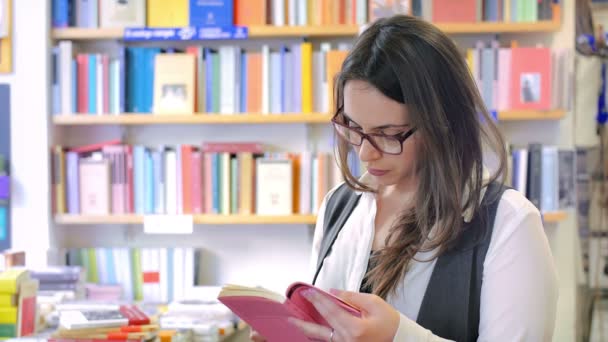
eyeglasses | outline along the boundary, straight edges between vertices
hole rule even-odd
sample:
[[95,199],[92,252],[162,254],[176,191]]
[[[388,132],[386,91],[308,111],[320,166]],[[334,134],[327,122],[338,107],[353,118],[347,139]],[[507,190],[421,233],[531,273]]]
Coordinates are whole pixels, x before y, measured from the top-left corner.
[[373,146],[378,150],[386,154],[397,155],[401,154],[403,147],[403,142],[409,138],[417,129],[413,128],[407,131],[393,135],[388,135],[377,133],[371,133],[367,134],[362,132],[339,121],[339,116],[335,115],[331,121],[339,136],[343,138],[347,142],[355,146],[361,146],[364,139],[367,139],[370,143]]

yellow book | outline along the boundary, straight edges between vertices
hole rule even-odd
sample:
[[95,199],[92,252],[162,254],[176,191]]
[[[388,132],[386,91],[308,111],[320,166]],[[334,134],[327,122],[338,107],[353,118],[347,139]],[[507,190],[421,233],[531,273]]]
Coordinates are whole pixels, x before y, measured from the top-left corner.
[[331,113],[335,112],[334,103],[334,79],[337,74],[341,71],[342,65],[348,54],[348,51],[337,50],[333,50],[326,53],[326,67],[329,95],[328,93],[329,105],[329,109]]
[[54,155],[53,162],[54,164],[53,169],[55,200],[55,212],[58,214],[62,214],[66,212],[65,180],[65,154],[61,146],[55,146],[54,151]]
[[253,154],[248,152],[238,153],[240,172],[240,188],[239,192],[240,200],[240,213],[247,215],[253,214],[253,208],[252,204],[253,198]]
[[312,43],[306,42],[302,44],[301,48],[302,76],[302,111],[305,113],[311,113],[313,110],[312,85]]
[[468,66],[471,73],[473,72],[473,66],[474,50],[472,49],[467,49],[466,54],[466,61]]
[[17,323],[18,311],[17,307],[0,307],[0,324],[15,324]]
[[154,107],[153,112],[156,114],[193,114],[194,110],[195,96],[195,85],[196,61],[194,55],[185,53],[174,53],[170,54],[157,54],[155,61],[154,92]]
[[147,0],[147,27],[184,27],[189,25],[189,0]]
[[17,296],[14,294],[0,294],[0,307],[13,307],[17,306]]
[[14,294],[18,292],[18,289],[21,283],[29,278],[29,272],[24,269],[10,269],[0,273],[0,293],[9,294]]

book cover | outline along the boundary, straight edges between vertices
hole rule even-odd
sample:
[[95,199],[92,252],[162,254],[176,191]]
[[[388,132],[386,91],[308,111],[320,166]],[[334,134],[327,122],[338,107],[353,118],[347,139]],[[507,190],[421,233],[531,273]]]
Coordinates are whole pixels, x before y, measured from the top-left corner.
[[289,215],[293,213],[293,200],[292,193],[293,173],[292,160],[286,159],[272,159],[260,158],[256,160],[256,214],[261,215]]
[[164,0],[147,0],[147,27],[184,27],[189,25],[189,0],[174,0],[170,1]]
[[190,0],[189,13],[189,26],[196,26],[221,27],[228,27],[233,25],[234,19],[234,7],[233,0]]
[[[238,316],[256,331],[266,338],[268,342],[279,341],[304,342],[310,341],[302,332],[287,320],[290,316],[306,321],[326,326],[330,326],[309,301],[304,298],[301,292],[314,287],[307,284],[298,282],[290,285],[284,296],[262,288],[254,288],[235,285],[227,285],[223,287],[217,299],[228,307]],[[360,318],[361,314],[359,309],[345,302],[333,295],[316,288],[322,294],[337,304],[348,313]]]
[[[267,24],[267,0],[235,0],[235,5],[234,24],[237,26],[248,26],[263,25]],[[306,2],[300,1],[304,3]]]
[[108,215],[110,212],[110,163],[106,160],[81,159],[79,167],[80,181],[79,185],[80,193],[80,206],[81,214],[102,215]]
[[549,110],[551,106],[551,96],[550,92],[551,78],[551,50],[548,48],[513,48],[511,51],[511,89],[510,93],[511,99],[511,109],[520,109]]
[[100,11],[99,13],[100,27],[105,28],[116,28],[139,27],[144,27],[146,24],[146,0],[102,0],[100,3]]
[[195,77],[196,71],[195,57],[191,54],[173,53],[175,54],[160,54],[156,56],[155,65],[154,90],[154,113],[159,114],[193,114],[195,110],[194,106],[195,100]]

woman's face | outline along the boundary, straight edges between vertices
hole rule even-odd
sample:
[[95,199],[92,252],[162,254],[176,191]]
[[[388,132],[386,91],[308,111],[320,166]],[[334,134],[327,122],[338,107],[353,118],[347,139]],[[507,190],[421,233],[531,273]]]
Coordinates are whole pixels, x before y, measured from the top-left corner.
[[[384,95],[376,88],[364,81],[352,80],[345,83],[344,94],[344,114],[345,123],[351,127],[364,133],[375,133],[389,136],[406,132],[413,128],[410,123],[410,119],[407,106],[395,101]],[[401,154],[395,155],[387,154],[374,147],[368,140],[364,139],[362,145],[354,147],[361,161],[366,167],[375,184],[381,187],[394,186],[405,189],[414,189],[416,162],[416,146],[418,140],[416,132],[403,142]]]

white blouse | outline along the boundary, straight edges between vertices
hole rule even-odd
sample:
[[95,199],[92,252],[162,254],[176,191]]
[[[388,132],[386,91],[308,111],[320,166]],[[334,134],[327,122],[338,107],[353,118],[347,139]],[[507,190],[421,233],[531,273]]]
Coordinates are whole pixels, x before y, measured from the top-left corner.
[[[481,294],[479,332],[478,341],[550,341],[553,333],[558,293],[556,270],[539,212],[518,190],[505,190],[498,206],[491,241],[485,258]],[[374,235],[374,224],[376,212],[376,202],[373,194],[363,192],[360,200],[339,234],[317,278],[316,285],[325,290],[332,288],[358,292],[367,268]],[[394,341],[447,341],[416,323],[422,300],[437,259],[427,261],[433,252],[416,254],[416,259],[422,261],[413,261],[395,295],[388,298],[388,302],[401,313],[400,323]],[[319,211],[313,241],[311,269],[314,273],[322,239],[326,201],[336,189],[332,189],[326,196]],[[469,221],[471,215],[463,213],[464,220]]]

